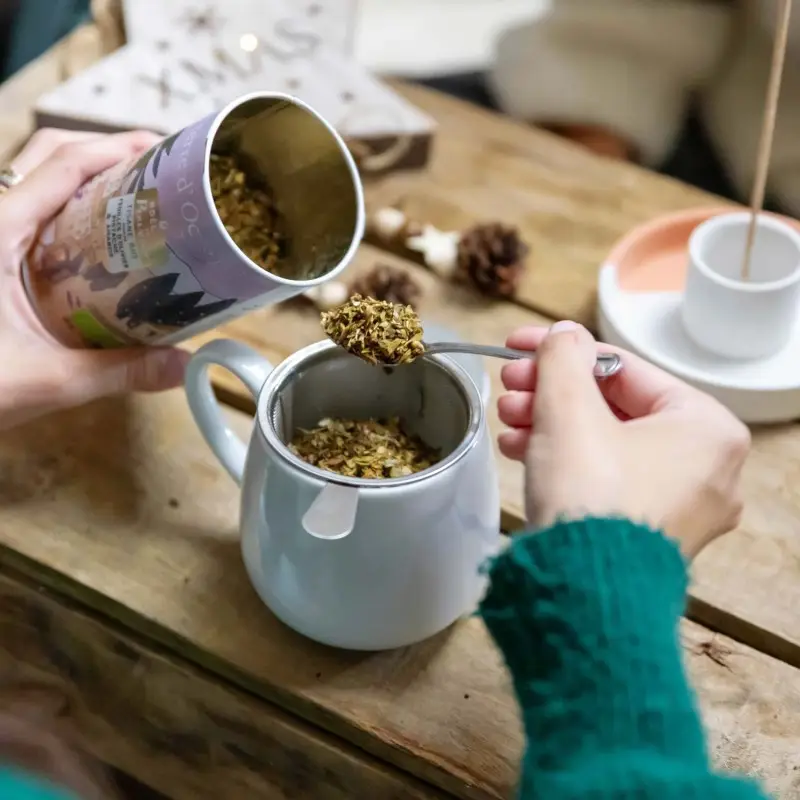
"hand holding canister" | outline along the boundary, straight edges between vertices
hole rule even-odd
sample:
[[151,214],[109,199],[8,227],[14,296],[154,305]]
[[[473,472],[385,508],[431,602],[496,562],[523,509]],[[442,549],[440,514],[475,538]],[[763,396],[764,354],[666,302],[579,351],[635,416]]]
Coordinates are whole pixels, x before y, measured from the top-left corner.
[[173,348],[129,348],[110,351],[68,349],[52,338],[32,312],[21,283],[22,261],[37,233],[87,179],[117,163],[138,157],[159,140],[153,133],[137,132],[109,136],[42,129],[37,133],[10,166],[0,172],[0,344],[0,431],[60,408],[77,405],[107,395],[136,391],[154,391],[172,388],[181,382],[188,354]]

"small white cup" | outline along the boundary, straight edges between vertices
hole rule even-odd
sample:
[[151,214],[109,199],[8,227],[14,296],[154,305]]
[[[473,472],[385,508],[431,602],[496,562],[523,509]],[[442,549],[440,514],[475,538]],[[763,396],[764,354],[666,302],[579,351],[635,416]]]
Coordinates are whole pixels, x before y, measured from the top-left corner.
[[707,351],[729,359],[756,359],[773,355],[786,345],[792,335],[800,307],[800,235],[794,228],[775,217],[759,213],[751,258],[749,280],[742,280],[741,273],[751,215],[748,211],[717,216],[697,226],[689,240],[689,261],[683,308],[683,320],[686,331],[692,340]]

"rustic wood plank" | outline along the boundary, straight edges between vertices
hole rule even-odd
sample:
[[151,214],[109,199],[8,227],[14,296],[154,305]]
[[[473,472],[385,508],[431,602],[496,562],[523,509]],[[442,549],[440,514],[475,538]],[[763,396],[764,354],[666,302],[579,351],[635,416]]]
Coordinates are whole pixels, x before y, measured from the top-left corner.
[[800,671],[694,623],[686,621],[681,631],[690,675],[698,695],[709,739],[709,751],[716,766],[722,770],[751,776],[759,780],[775,799],[784,800],[800,798],[800,737],[796,722],[800,707]]
[[691,605],[692,617],[800,667],[800,489],[800,425],[782,425],[754,430],[753,450],[745,467],[743,482],[745,511],[742,523],[737,531],[717,541],[700,556],[695,565],[692,593],[698,602]]
[[[110,400],[44,420],[0,438],[0,562],[156,641],[181,656],[435,786],[463,798],[501,798],[511,796],[521,749],[519,720],[506,675],[481,623],[473,618],[416,647],[380,654],[346,653],[315,645],[283,627],[263,606],[249,586],[240,559],[236,526],[238,493],[193,429],[183,398],[178,392],[161,396]],[[787,787],[786,763],[792,752],[800,752],[795,723],[800,685],[794,670],[734,643],[724,642],[728,668],[713,664],[699,649],[698,688],[709,708],[719,757],[752,768],[757,753],[780,752],[781,763],[758,757],[771,785]],[[779,672],[762,676],[762,663]],[[238,417],[237,426],[248,429],[251,421]]]
[[597,271],[617,239],[634,226],[661,214],[702,205],[720,205],[724,201],[690,186],[634,166],[598,157],[553,135],[426,88],[396,82],[396,90],[437,119],[439,132],[430,166],[423,174],[389,176],[367,184],[368,206],[373,209],[388,205],[401,205],[411,217],[447,230],[461,230],[478,222],[497,220],[517,225],[531,248],[527,268],[516,301],[553,318],[578,320],[592,327],[594,323]]
[[86,749],[100,760],[141,779],[173,800],[215,800],[220,797],[313,800],[350,800],[357,797],[396,800],[435,800],[446,796],[312,726],[165,653],[76,607],[62,596],[49,594],[17,575],[0,574],[0,676],[0,707],[27,713],[79,736]]
[[192,424],[181,392],[163,395],[109,400],[16,430],[0,439],[0,561],[88,604],[169,646],[179,654],[439,787],[465,798],[503,797],[510,794],[520,747],[516,712],[498,657],[475,619],[416,648],[377,655],[343,653],[313,644],[284,627],[265,609],[248,583],[239,553],[237,489],[215,461]]

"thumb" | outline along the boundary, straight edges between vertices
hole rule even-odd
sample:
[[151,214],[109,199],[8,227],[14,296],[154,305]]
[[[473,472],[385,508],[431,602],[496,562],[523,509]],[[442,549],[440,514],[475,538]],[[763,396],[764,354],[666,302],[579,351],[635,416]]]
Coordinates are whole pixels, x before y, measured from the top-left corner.
[[71,350],[60,354],[62,374],[66,376],[63,386],[62,404],[67,405],[78,405],[101,397],[132,392],[152,392],[170,389],[181,385],[190,353],[174,348],[143,348],[116,350]]
[[537,351],[537,374],[534,411],[534,427],[539,430],[547,429],[551,431],[589,417],[596,419],[610,414],[598,387],[593,372],[597,356],[596,343],[591,334],[582,325],[564,320],[553,325]]

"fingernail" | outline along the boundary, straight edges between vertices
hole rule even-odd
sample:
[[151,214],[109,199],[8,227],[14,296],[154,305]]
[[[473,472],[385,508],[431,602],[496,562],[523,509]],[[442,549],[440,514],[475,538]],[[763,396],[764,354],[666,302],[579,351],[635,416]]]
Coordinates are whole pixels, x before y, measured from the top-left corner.
[[575,322],[567,320],[555,322],[549,330],[547,335],[580,330],[583,326]]
[[[588,334],[584,326],[578,323],[567,320],[555,322],[549,330],[548,335],[570,332],[584,331]],[[585,337],[581,337],[580,344],[580,348],[584,355],[588,366],[593,370],[596,362],[596,355],[594,347],[590,346],[590,342],[594,338],[587,334]]]

